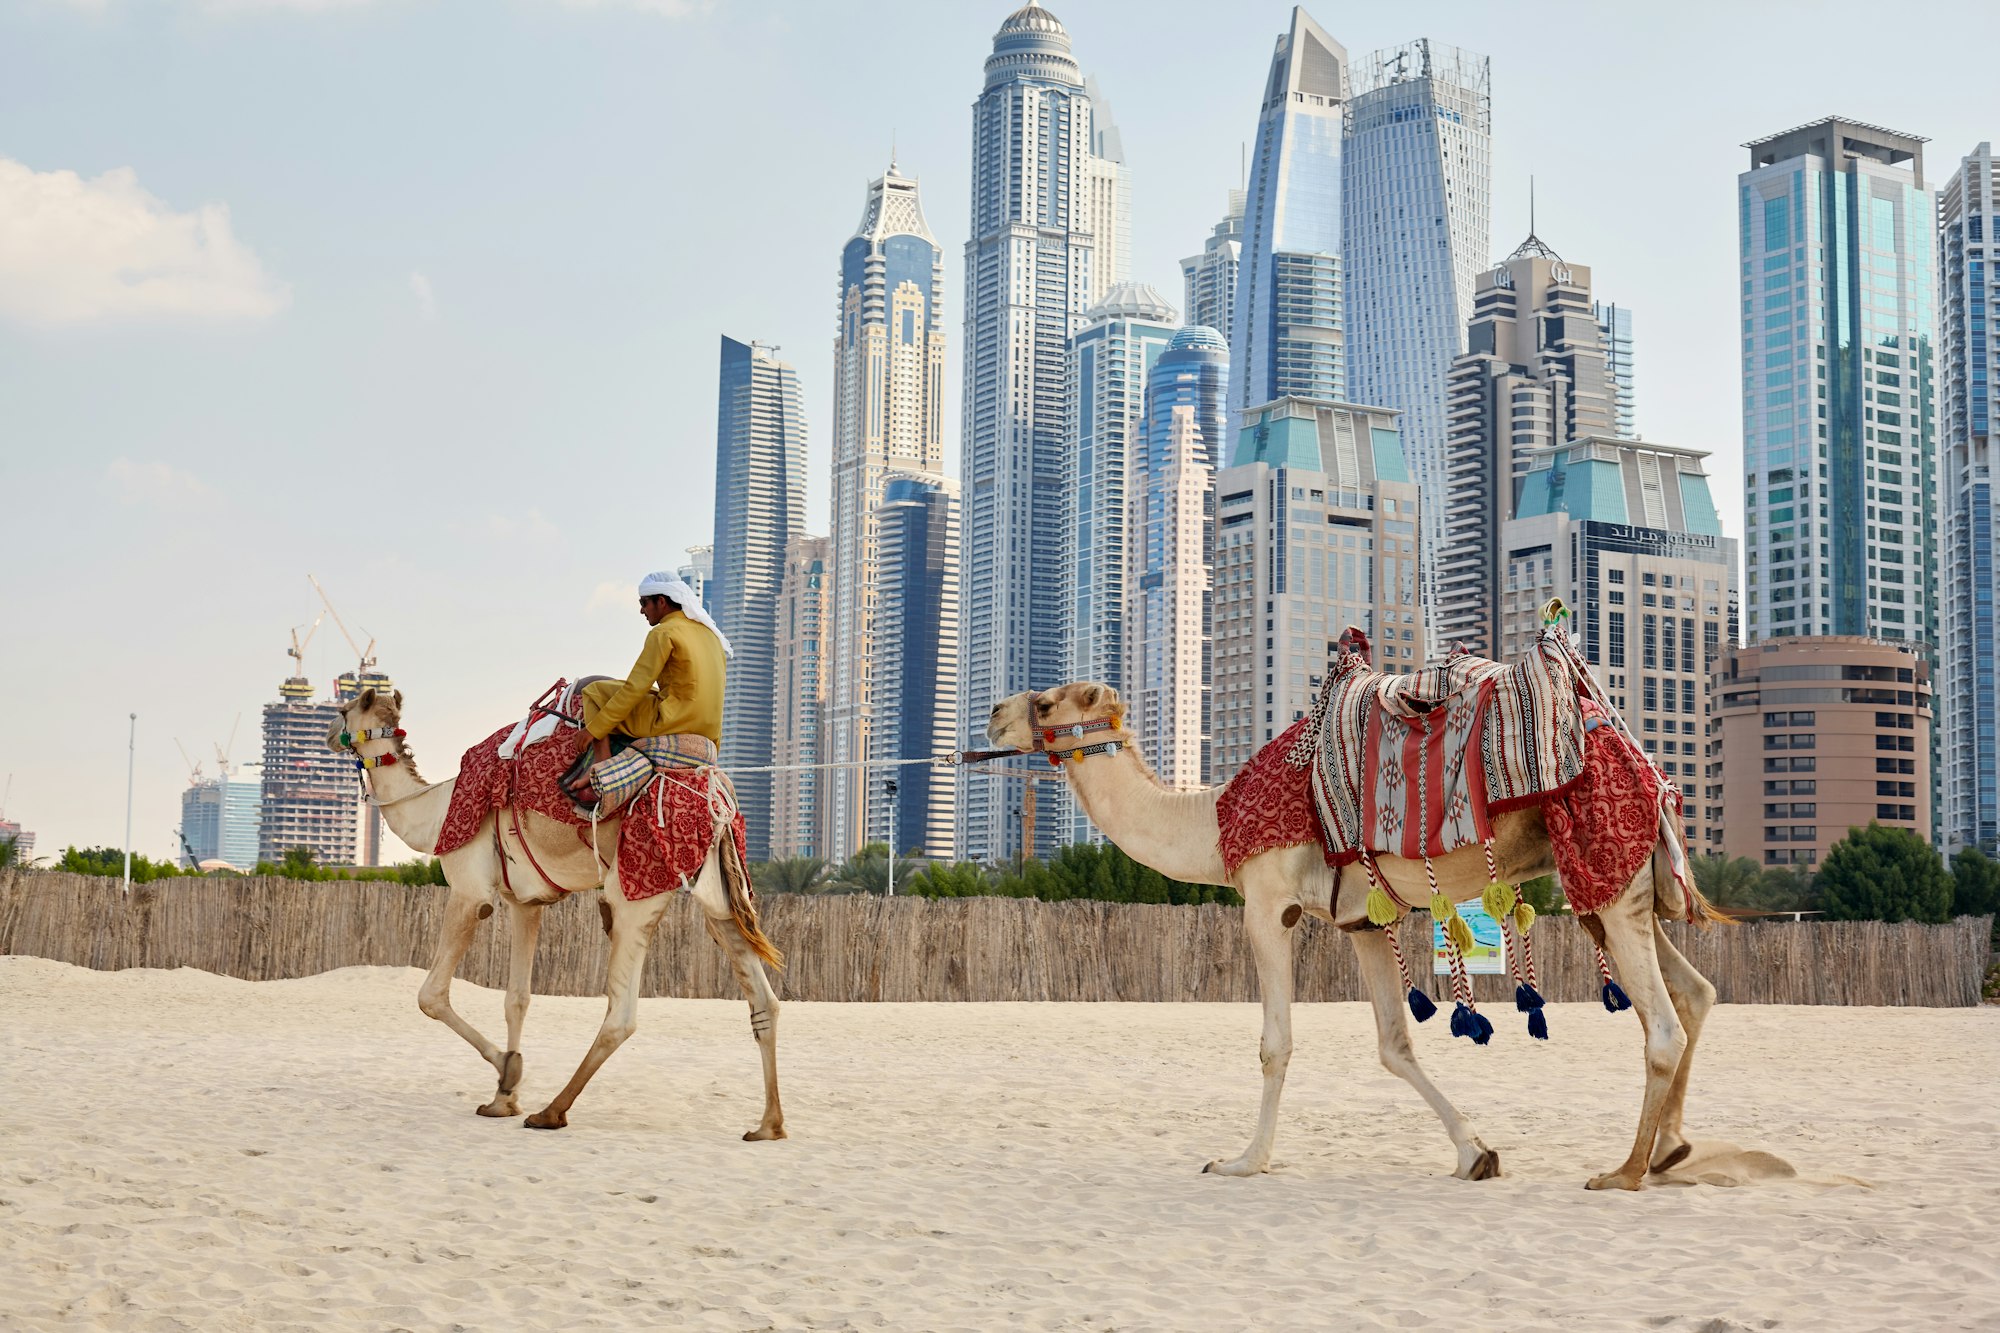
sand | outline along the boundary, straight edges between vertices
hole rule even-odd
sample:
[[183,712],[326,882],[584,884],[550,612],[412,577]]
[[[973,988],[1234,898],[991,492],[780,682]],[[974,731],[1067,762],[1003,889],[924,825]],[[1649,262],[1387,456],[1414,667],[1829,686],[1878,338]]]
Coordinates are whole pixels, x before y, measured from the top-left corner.
[[[637,1033],[553,1134],[472,1115],[493,1081],[470,1048],[416,1011],[417,971],[372,968],[256,985],[193,971],[99,973],[35,959],[0,958],[0,1326],[9,1329],[540,1329],[647,1328],[1141,1329],[1326,1328],[1808,1330],[2000,1328],[1993,1217],[2000,1200],[2000,1011],[1720,1007],[1696,1065],[1688,1132],[1705,1143],[1687,1173],[1720,1182],[1590,1194],[1581,1182],[1624,1157],[1642,1082],[1636,1021],[1589,1006],[1554,1006],[1551,1044],[1529,1042],[1511,1011],[1487,1050],[1420,1028],[1419,1055],[1504,1161],[1503,1179],[1454,1181],[1449,1141],[1414,1093],[1378,1067],[1369,1015],[1359,1004],[1301,1006],[1274,1172],[1246,1181],[1199,1175],[1202,1162],[1241,1151],[1256,1114],[1258,1011],[1245,1005],[787,1005],[780,1052],[790,1141],[742,1143],[760,1108],[755,1052],[742,1003],[646,1000]],[[528,1021],[523,1105],[538,1107],[571,1071],[602,1011],[599,1000],[537,998]],[[499,994],[459,984],[454,994],[474,1022],[499,1030]]]

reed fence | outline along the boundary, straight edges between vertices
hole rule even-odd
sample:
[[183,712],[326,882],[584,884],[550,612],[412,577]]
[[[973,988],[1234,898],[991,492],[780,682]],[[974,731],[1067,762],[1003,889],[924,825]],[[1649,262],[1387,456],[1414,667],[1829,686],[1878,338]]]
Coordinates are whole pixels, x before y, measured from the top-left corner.
[[[949,899],[774,895],[759,900],[765,929],[789,957],[777,984],[785,998],[830,1001],[1250,1001],[1259,994],[1238,908],[983,898]],[[264,878],[172,879],[134,886],[129,898],[116,879],[42,871],[0,870],[0,954],[32,955],[102,970],[189,967],[251,980],[301,977],[351,965],[429,966],[447,890],[379,882],[303,882]],[[1666,933],[1728,1002],[1894,1006],[1978,1005],[1992,917],[1935,925],[1871,922],[1768,922],[1695,928],[1670,922]],[[644,995],[733,998],[740,993],[690,898],[675,896],[647,959]],[[606,949],[594,901],[566,901],[546,911],[533,990],[552,995],[602,994]],[[1295,999],[1331,1002],[1364,998],[1354,952],[1329,926],[1306,919],[1295,932]],[[1536,960],[1543,994],[1555,1001],[1595,1000],[1599,985],[1589,939],[1571,917],[1550,917],[1535,926]],[[458,975],[482,987],[505,985],[506,913],[485,922]],[[1429,917],[1405,920],[1400,941],[1413,966],[1429,973]],[[1485,975],[1474,980],[1480,1000],[1510,999],[1512,981]]]

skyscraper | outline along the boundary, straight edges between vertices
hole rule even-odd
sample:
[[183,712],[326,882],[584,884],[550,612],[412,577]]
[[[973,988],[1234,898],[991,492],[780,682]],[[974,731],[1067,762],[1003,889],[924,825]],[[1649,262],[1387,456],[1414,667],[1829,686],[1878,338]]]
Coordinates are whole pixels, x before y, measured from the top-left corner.
[[1241,270],[1231,334],[1232,375],[1231,410],[1238,413],[1288,395],[1329,402],[1347,396],[1342,245],[1342,133],[1348,82],[1346,51],[1299,7],[1293,8],[1291,28],[1277,39],[1260,113],[1247,190]]
[[1226,214],[1213,229],[1200,254],[1180,260],[1184,279],[1184,317],[1188,325],[1227,331],[1231,328],[1242,253],[1245,192],[1240,189],[1229,190]]
[[1086,76],[1083,89],[1091,107],[1090,157],[1084,163],[1089,182],[1086,219],[1094,241],[1091,303],[1104,301],[1113,288],[1127,280],[1131,265],[1130,204],[1131,176],[1119,134],[1108,101],[1094,77]]
[[[1454,359],[1464,352],[1478,281],[1492,251],[1490,212],[1491,145],[1489,60],[1485,57],[1422,39],[1372,54],[1356,66],[1343,151],[1342,237],[1348,338],[1347,394],[1355,401],[1397,409],[1404,456],[1426,497],[1443,495],[1447,440],[1446,383]],[[1438,604],[1438,562],[1445,545],[1445,505],[1425,505],[1420,561],[1422,600],[1427,607]]]
[[1636,425],[1633,311],[1615,303],[1593,302],[1593,312],[1599,327],[1601,344],[1605,353],[1606,371],[1611,381],[1614,397],[1614,415],[1617,436],[1624,439],[1639,439]]
[[773,713],[775,725],[773,763],[785,770],[772,774],[772,818],[769,855],[774,859],[802,856],[828,857],[828,814],[824,794],[827,771],[816,767],[824,756],[827,663],[825,652],[830,550],[829,538],[802,534],[788,541],[776,617]]
[[1172,789],[1199,786],[1210,781],[1212,592],[1215,530],[1215,470],[1228,445],[1228,349],[1222,335],[1213,328],[1190,326],[1178,330],[1147,376],[1144,427],[1131,469],[1131,517],[1127,537],[1125,698],[1129,723],[1161,781]]
[[2000,634],[1996,634],[1996,596],[2000,594],[2000,540],[1996,540],[1995,482],[2000,479],[2000,438],[1996,432],[1992,385],[2000,376],[2000,342],[1991,335],[2000,306],[1993,298],[1995,274],[2000,268],[2000,194],[1991,143],[1981,143],[1944,186],[1939,217],[1942,294],[1943,476],[1944,536],[1940,576],[1943,610],[1939,700],[1942,839],[1949,846],[1978,845],[1992,852],[2000,838],[2000,691],[1996,691],[1996,669],[2000,669]]
[[1289,398],[1259,406],[1243,418],[1232,464],[1216,477],[1219,512],[1214,590],[1213,779],[1225,780],[1309,708],[1345,627],[1357,625],[1370,636],[1378,669],[1398,673],[1416,670],[1423,660],[1424,626],[1417,598],[1418,493],[1402,457],[1394,413],[1378,408]]
[[899,856],[914,853],[942,859],[953,854],[956,790],[954,775],[934,767],[914,764],[890,766],[890,762],[934,755],[956,749],[959,600],[957,560],[957,493],[953,482],[935,474],[892,474],[885,483],[878,528],[878,624],[880,632],[876,679],[893,707],[883,708],[870,735],[870,756],[884,765],[869,771],[869,840],[889,843]]
[[1651,757],[1686,793],[1683,812],[1689,845],[1698,852],[1720,850],[1721,797],[1703,784],[1713,664],[1734,642],[1738,611],[1736,542],[1723,536],[1700,451],[1600,437],[1587,437],[1530,455],[1514,516],[1500,526],[1504,580],[1499,605],[1499,657],[1509,661],[1526,652],[1541,629],[1541,607],[1557,595],[1575,612],[1571,626],[1577,645]]
[[[725,691],[721,763],[732,771],[773,765],[779,719],[773,716],[776,661],[777,608],[788,542],[803,534],[806,432],[795,370],[772,356],[773,347],[721,338],[712,577],[704,590],[710,611],[732,644]],[[743,772],[735,780],[736,793],[747,822],[749,856],[754,862],[771,858],[772,782],[770,773]]]
[[[1007,17],[996,34],[974,110],[970,226],[966,266],[962,572],[964,588],[960,683],[960,738],[979,736],[993,702],[1016,691],[1060,682],[1069,651],[1062,562],[1068,413],[1067,346],[1098,286],[1095,235],[1091,230],[1093,109],[1065,29],[1049,11],[1032,2]],[[961,850],[973,858],[1012,856],[1020,847],[1022,825],[1011,792],[1000,782],[967,775],[962,789]],[[1034,851],[1045,854],[1055,846],[1059,830],[1043,821]]]
[[[833,584],[829,639],[828,760],[848,766],[871,755],[879,613],[878,517],[885,479],[893,470],[937,475],[942,469],[942,412],[945,390],[942,252],[924,221],[917,182],[900,174],[893,163],[885,175],[870,184],[862,221],[841,254],[839,334],[835,342]],[[866,833],[869,773],[858,767],[829,768],[822,787],[831,837],[821,854],[842,862],[873,837]]]
[[1567,263],[1533,234],[1485,278],[1475,299],[1467,350],[1452,366],[1448,384],[1444,491],[1426,494],[1444,507],[1445,543],[1438,558],[1439,593],[1427,606],[1435,643],[1441,651],[1459,645],[1487,658],[1500,656],[1501,525],[1513,515],[1519,488],[1537,452],[1588,436],[1612,436],[1613,401],[1590,299],[1590,269]]
[[263,708],[262,789],[256,859],[278,862],[294,847],[309,847],[319,865],[355,865],[361,827],[362,795],[352,757],[329,749],[326,739],[340,718],[332,702],[314,702],[312,685],[304,676],[293,676],[281,683],[281,699]]
[[233,772],[227,765],[215,778],[195,778],[182,795],[181,836],[194,864],[218,859],[241,871],[249,871],[258,859],[261,783],[250,765],[238,765]]
[[1934,386],[1935,197],[1923,186],[1921,138],[1832,117],[1754,142],[1738,190],[1747,525],[1745,542],[1749,642],[1784,635],[1854,635],[1937,643]]

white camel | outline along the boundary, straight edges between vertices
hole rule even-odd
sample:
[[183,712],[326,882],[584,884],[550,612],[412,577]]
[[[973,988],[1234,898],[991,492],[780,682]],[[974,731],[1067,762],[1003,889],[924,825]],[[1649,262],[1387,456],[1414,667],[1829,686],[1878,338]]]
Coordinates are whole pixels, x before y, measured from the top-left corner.
[[[492,811],[473,839],[440,859],[450,888],[437,953],[419,993],[419,1008],[467,1040],[498,1073],[497,1094],[477,1112],[492,1117],[516,1116],[523,1066],[519,1041],[531,994],[533,964],[543,909],[567,895],[543,882],[536,863],[564,888],[593,889],[600,881],[599,858],[569,825],[526,810],[519,822]],[[567,1112],[592,1076],[635,1030],[641,973],[651,940],[672,894],[628,901],[620,890],[615,853],[621,823],[615,818],[597,825],[597,848],[607,863],[599,905],[610,940],[606,1017],[572,1078],[546,1107],[525,1120],[527,1128],[557,1129],[567,1125]],[[782,961],[761,930],[754,904],[723,870],[717,842],[691,887],[710,934],[724,950],[750,1005],[751,1025],[761,1053],[765,1098],[763,1117],[745,1140],[786,1138],[777,1080],[776,1027],[780,1005],[761,963]],[[443,827],[456,779],[424,784],[398,729],[402,697],[370,690],[342,705],[328,744],[372,759],[394,752],[395,762],[367,770],[384,819],[399,838],[418,852],[433,852]],[[469,1024],[451,1006],[449,986],[481,920],[492,915],[496,900],[508,908],[512,955],[505,1004],[507,1039],[504,1051]],[[342,730],[358,739],[342,745]]]
[[[1411,1045],[1400,974],[1385,930],[1371,927],[1366,912],[1367,879],[1357,872],[1337,878],[1317,845],[1286,846],[1245,859],[1234,878],[1227,875],[1219,845],[1218,801],[1223,787],[1178,792],[1164,788],[1130,743],[1113,751],[1064,761],[1061,768],[1087,815],[1107,837],[1135,860],[1184,882],[1230,885],[1240,891],[1262,997],[1262,1097],[1256,1131],[1247,1149],[1235,1160],[1210,1162],[1204,1170],[1241,1177],[1268,1170],[1275,1137],[1278,1106],[1292,1047],[1290,1015],[1293,963],[1289,931],[1306,911],[1345,930],[1354,944],[1374,1011],[1382,1064],[1414,1087],[1440,1117],[1457,1151],[1456,1177],[1480,1180],[1499,1175],[1499,1158],[1424,1073]],[[1648,1078],[1633,1149],[1623,1165],[1589,1180],[1588,1188],[1639,1189],[1649,1170],[1664,1172],[1688,1154],[1681,1121],[1693,1051],[1716,991],[1674,947],[1654,918],[1686,914],[1691,904],[1670,870],[1668,850],[1658,843],[1631,883],[1594,920],[1643,1027]],[[1121,718],[1118,696],[1110,686],[1081,682],[1008,697],[993,708],[987,734],[996,745],[1034,750],[1035,730]],[[1516,883],[1554,871],[1553,857],[1539,809],[1497,816],[1494,849],[1501,881]],[[1438,889],[1455,902],[1478,898],[1490,879],[1482,850],[1476,846],[1432,859]],[[1378,868],[1403,902],[1429,901],[1423,862],[1381,855]],[[1076,739],[1060,738],[1051,751],[1102,744],[1103,731]],[[1706,904],[1694,894],[1694,913],[1706,917]],[[1132,739],[1113,727],[1112,738]]]

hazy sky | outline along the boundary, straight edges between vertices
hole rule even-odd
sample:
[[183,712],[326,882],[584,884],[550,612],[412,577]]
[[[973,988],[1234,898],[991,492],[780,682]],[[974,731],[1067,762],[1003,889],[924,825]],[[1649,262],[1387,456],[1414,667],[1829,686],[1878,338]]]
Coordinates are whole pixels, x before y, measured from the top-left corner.
[[[811,429],[810,523],[826,530],[836,258],[895,142],[946,252],[950,365],[958,370],[970,117],[992,33],[1013,3],[633,0],[0,0],[0,692],[0,784],[15,774],[6,813],[38,833],[40,851],[122,839],[127,712],[138,711],[136,848],[169,856],[186,774],[173,739],[203,757],[242,714],[234,757],[256,758],[259,710],[288,672],[288,632],[317,613],[311,571],[405,690],[412,741],[432,778],[560,675],[626,670],[642,638],[632,584],[710,536],[717,334],[775,342],[800,371]],[[1927,184],[2000,126],[1991,61],[2000,29],[1995,6],[1736,3],[1308,6],[1353,56],[1422,35],[1492,57],[1496,258],[1526,234],[1528,176],[1536,176],[1540,235],[1636,315],[1639,426],[1646,438],[1708,449],[1728,532],[1741,536],[1733,194],[1746,140],[1836,113],[1930,137]],[[1133,173],[1135,275],[1180,304],[1179,258],[1197,251],[1235,184],[1285,4],[1062,0],[1052,5],[1113,107]],[[321,687],[353,658],[329,621],[307,653]],[[946,411],[948,465],[956,471],[957,394]]]

